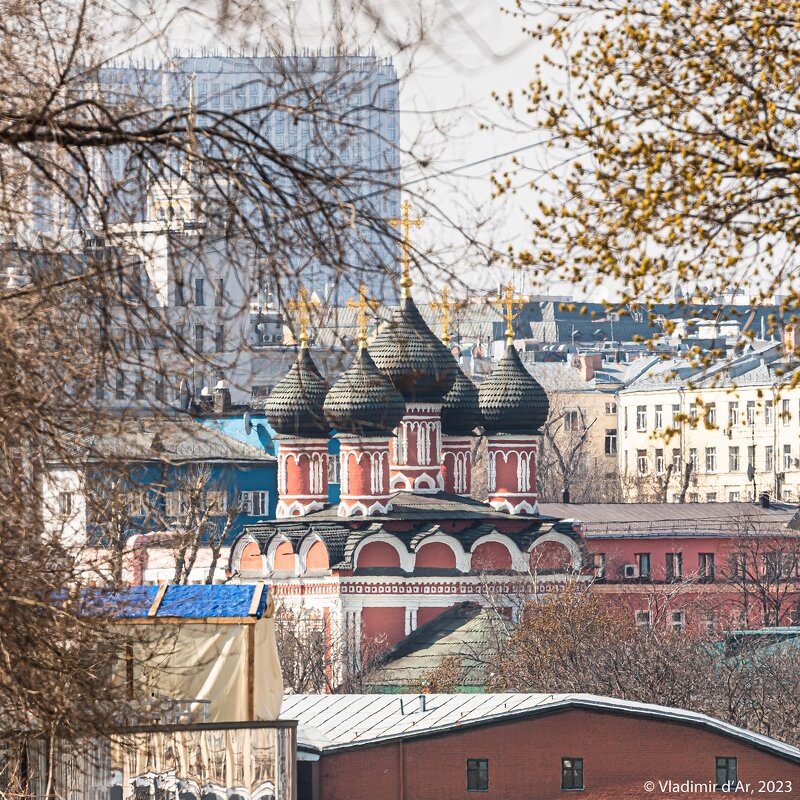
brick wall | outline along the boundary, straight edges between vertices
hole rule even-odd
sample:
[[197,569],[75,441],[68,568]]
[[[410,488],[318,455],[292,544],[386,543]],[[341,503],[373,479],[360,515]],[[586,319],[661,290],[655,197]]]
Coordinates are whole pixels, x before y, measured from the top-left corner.
[[[321,794],[315,800],[516,800],[547,800],[577,796],[589,800],[631,800],[721,797],[717,792],[660,790],[659,781],[715,782],[715,756],[737,756],[739,780],[750,784],[752,796],[774,800],[800,797],[800,766],[728,737],[686,725],[583,710],[571,710],[537,718],[484,726],[442,735],[323,755],[319,766]],[[583,757],[586,789],[581,792],[561,792],[560,784],[561,757]],[[466,761],[469,757],[489,759],[489,791],[466,791]],[[791,791],[758,793],[761,781],[792,781]],[[652,793],[643,788],[648,779],[656,784]]]

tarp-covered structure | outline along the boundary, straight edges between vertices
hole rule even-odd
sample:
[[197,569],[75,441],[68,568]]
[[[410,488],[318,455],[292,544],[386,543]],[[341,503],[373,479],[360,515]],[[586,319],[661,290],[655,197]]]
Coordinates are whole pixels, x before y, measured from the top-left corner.
[[265,585],[181,585],[139,586],[94,598],[96,611],[112,618],[128,634],[124,657],[120,659],[119,679],[125,682],[129,699],[145,710],[151,700],[155,710],[164,709],[164,715],[151,721],[165,721],[172,708],[175,712],[169,721],[235,722],[278,719],[283,692],[283,684],[275,636],[272,599]]

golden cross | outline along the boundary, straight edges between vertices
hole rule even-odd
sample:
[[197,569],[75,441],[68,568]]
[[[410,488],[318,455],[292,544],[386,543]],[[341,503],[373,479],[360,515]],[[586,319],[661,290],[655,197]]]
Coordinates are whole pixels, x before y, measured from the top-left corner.
[[523,305],[525,301],[521,295],[514,296],[513,283],[510,282],[506,287],[504,293],[497,298],[494,302],[505,309],[502,315],[507,322],[506,335],[507,345],[512,345],[514,340],[514,331],[512,323],[519,315],[514,313],[513,309],[515,305],[519,306]]
[[307,290],[304,286],[300,286],[299,290],[300,296],[299,300],[290,299],[287,304],[288,308],[294,311],[299,311],[299,321],[300,333],[299,342],[301,347],[308,347],[309,343],[308,336],[308,328],[310,311],[319,307],[319,302],[309,298]]
[[401,218],[396,218],[389,220],[389,224],[396,228],[400,226],[403,230],[403,239],[401,243],[402,253],[403,274],[400,284],[402,288],[402,296],[406,298],[410,297],[410,289],[413,284],[410,275],[410,252],[411,246],[410,231],[411,227],[421,228],[425,221],[420,218],[414,219],[410,219],[410,203],[406,200],[401,204],[402,214]]
[[367,287],[362,283],[358,289],[359,300],[347,299],[347,306],[351,308],[358,308],[358,315],[360,331],[359,336],[359,349],[366,347],[367,335],[367,308],[374,310],[381,304],[376,300],[371,300],[367,298]]
[[458,307],[460,303],[454,302],[450,302],[448,298],[448,287],[443,287],[441,294],[441,302],[432,302],[431,307],[435,310],[441,312],[443,327],[443,334],[441,338],[445,345],[449,347],[451,339],[449,330],[450,318],[450,310]]

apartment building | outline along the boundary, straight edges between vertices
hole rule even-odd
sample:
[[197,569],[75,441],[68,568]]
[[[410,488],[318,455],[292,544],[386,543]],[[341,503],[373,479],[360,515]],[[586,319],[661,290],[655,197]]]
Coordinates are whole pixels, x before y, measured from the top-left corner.
[[795,386],[800,366],[794,358],[785,355],[781,343],[767,343],[706,369],[699,369],[682,360],[668,360],[649,370],[618,393],[619,466],[625,499],[700,502],[755,500],[765,494],[787,503],[800,500],[800,387]]

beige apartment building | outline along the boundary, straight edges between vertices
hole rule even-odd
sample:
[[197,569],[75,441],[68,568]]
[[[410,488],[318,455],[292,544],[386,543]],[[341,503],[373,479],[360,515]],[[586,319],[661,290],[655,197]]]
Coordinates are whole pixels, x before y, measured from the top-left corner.
[[793,385],[800,375],[800,365],[794,357],[784,356],[782,344],[766,344],[705,370],[690,367],[685,360],[666,360],[629,383],[618,392],[618,462],[624,498],[629,501],[654,500],[698,502],[755,500],[765,493],[772,499],[791,503],[800,500],[800,386]]

